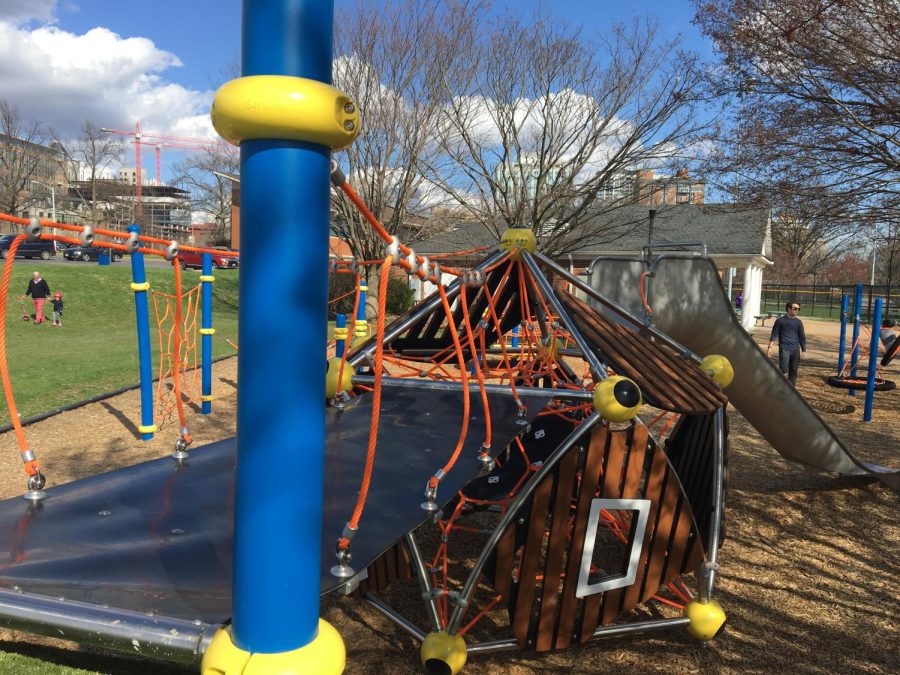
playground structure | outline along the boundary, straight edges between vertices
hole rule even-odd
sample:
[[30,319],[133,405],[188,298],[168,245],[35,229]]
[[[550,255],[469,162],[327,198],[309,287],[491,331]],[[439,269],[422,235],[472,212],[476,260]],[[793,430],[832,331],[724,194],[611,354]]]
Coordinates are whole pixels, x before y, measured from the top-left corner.
[[[365,599],[422,642],[422,664],[431,673],[459,673],[468,655],[509,649],[558,650],[597,637],[686,628],[698,639],[712,639],[725,619],[713,598],[719,563],[727,449],[726,403],[731,398],[789,460],[836,473],[874,475],[898,490],[898,472],[860,463],[786,392],[782,374],[754,363],[708,259],[667,255],[617,265],[599,260],[587,285],[538,252],[531,231],[513,228],[475,270],[460,270],[421,257],[382,229],[330,161],[328,149],[351,141],[359,123],[352,100],[321,84],[330,77],[331,3],[309,2],[246,3],[244,74],[217,98],[216,126],[241,147],[244,219],[241,284],[238,437],[192,450],[189,460],[162,459],[48,489],[44,500],[0,502],[0,520],[19,523],[0,546],[8,554],[0,571],[0,621],[8,626],[185,663],[202,662],[203,673],[341,672],[345,656],[338,634],[318,618],[318,594],[339,591]],[[380,310],[376,335],[326,367],[324,331],[292,330],[326,320],[328,176],[385,239],[382,285],[395,265],[435,284],[438,291],[389,326]],[[407,577],[419,586],[427,630],[385,603],[379,592]],[[273,285],[293,290],[279,331],[271,331],[267,293]],[[300,265],[289,247],[272,248],[266,241],[271,227],[309,243]],[[508,638],[479,639],[480,620],[505,617]],[[456,546],[477,542],[472,564],[457,565]],[[562,278],[587,296],[589,303],[553,287]],[[437,527],[437,547],[426,556],[421,534]],[[791,425],[777,425],[775,403],[792,415]],[[305,93],[300,110],[279,98]],[[801,427],[782,438],[771,427],[797,425]],[[326,37],[297,47],[301,33]],[[722,297],[729,319],[721,321],[715,293]],[[645,422],[638,414],[645,403],[653,407]],[[459,276],[445,287],[442,272]]]

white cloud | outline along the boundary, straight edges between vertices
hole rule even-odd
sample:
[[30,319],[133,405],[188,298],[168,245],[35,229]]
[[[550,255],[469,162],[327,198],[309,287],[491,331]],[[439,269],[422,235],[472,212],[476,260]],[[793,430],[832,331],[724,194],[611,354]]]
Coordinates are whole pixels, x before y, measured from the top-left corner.
[[[12,23],[8,0],[2,0],[4,11],[0,16],[0,96],[18,108],[25,121],[42,121],[64,139],[75,138],[82,123],[88,118],[99,126],[129,130],[140,120],[143,129],[171,135],[211,137],[213,133],[208,115],[213,92],[192,90],[165,78],[166,71],[183,65],[177,56],[156,47],[152,40],[141,37],[124,38],[103,27],[94,28],[83,34],[73,34],[47,24],[32,28]],[[43,6],[52,12],[53,3],[28,1],[28,6]],[[26,3],[14,0],[13,6]]]

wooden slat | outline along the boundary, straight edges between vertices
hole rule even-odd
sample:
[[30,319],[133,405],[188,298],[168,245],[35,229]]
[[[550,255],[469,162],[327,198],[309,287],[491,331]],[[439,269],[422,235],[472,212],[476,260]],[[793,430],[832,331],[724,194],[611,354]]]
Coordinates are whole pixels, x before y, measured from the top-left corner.
[[[604,472],[600,498],[617,498],[621,495],[620,487],[623,476],[623,464],[628,446],[627,432],[618,431],[612,433]],[[583,642],[589,639],[598,625],[600,605],[604,594],[600,593],[585,597],[582,615],[581,640]]]
[[645,602],[656,593],[660,585],[664,568],[666,554],[674,527],[680,493],[678,484],[671,469],[667,468],[666,477],[655,526],[651,552],[648,561],[648,568],[641,596],[641,602]]
[[564,649],[572,644],[578,601],[576,596],[578,577],[591,500],[594,496],[598,485],[609,438],[608,428],[604,426],[592,430],[582,474],[575,520],[572,533],[572,542],[566,567],[566,572],[560,608],[560,617],[555,644],[556,649]]
[[570,508],[574,491],[578,456],[578,452],[569,452],[561,462],[558,473],[549,541],[548,545],[538,626],[535,642],[537,651],[546,651],[552,649],[556,625],[561,576],[563,568],[569,527]]
[[[640,498],[640,483],[644,468],[645,454],[649,439],[647,427],[635,427],[634,436],[630,445],[625,479],[619,498],[630,499]],[[601,625],[609,625],[620,611],[626,588],[620,588],[604,593],[602,613],[600,621]]]
[[512,622],[513,634],[521,645],[527,643],[532,614],[532,607],[536,589],[536,578],[540,569],[547,513],[552,487],[553,480],[544,480],[536,489],[531,501],[531,512],[521,568],[514,614]]
[[510,597],[515,541],[516,527],[513,523],[502,536],[496,548],[495,561],[494,587],[498,594],[508,599]]

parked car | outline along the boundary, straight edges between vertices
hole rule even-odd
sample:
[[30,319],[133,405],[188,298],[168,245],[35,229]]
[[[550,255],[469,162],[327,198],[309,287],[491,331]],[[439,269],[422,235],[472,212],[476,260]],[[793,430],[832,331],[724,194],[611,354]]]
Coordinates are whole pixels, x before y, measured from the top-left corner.
[[63,255],[67,260],[97,261],[101,254],[108,255],[113,262],[117,262],[121,260],[123,256],[123,252],[99,246],[83,247],[76,245],[71,245],[63,251]]
[[[21,242],[16,252],[16,257],[33,258],[40,258],[43,260],[47,260],[54,256],[56,252],[54,241],[40,240],[32,242],[26,240]],[[17,235],[13,234],[0,236],[0,256],[4,259],[8,257],[10,247]]]
[[[191,268],[202,269],[202,253],[181,250],[178,255],[182,268]],[[215,269],[227,269],[239,267],[239,256],[223,255],[212,252],[212,264]],[[226,247],[212,247],[217,251],[224,251],[234,252]]]

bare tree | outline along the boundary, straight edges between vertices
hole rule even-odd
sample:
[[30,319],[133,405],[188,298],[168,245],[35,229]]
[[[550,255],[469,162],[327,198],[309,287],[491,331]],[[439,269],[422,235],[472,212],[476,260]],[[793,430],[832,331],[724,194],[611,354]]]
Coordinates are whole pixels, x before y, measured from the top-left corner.
[[715,70],[715,87],[729,111],[730,123],[718,141],[717,172],[737,200],[771,204],[778,210],[803,211],[805,220],[816,224],[814,235],[829,244],[855,230],[867,231],[875,224],[897,216],[900,196],[900,5],[894,0],[724,0],[709,2],[696,0],[698,25],[713,39],[722,57],[721,67]]
[[[423,215],[442,202],[429,188],[419,169],[419,159],[428,151],[437,131],[443,100],[442,86],[439,77],[439,63],[460,47],[460,37],[470,30],[480,5],[473,3],[441,2],[437,0],[392,0],[375,11],[360,3],[335,23],[342,29],[335,36],[336,51],[339,55],[335,65],[335,84],[356,99],[362,120],[360,136],[352,146],[336,157],[354,187],[377,218],[405,243],[411,243],[434,232]],[[332,229],[336,235],[347,241],[355,257],[368,261],[384,257],[384,243],[339,191],[334,191],[332,198]],[[369,283],[370,310],[375,307],[379,267],[369,267],[366,271]]]
[[660,165],[683,166],[695,158],[710,124],[694,113],[704,94],[697,56],[680,49],[677,41],[662,41],[653,22],[639,19],[595,39],[539,13],[527,21],[510,13],[484,17],[466,37],[469,42],[439,63],[446,102],[434,151],[423,157],[424,174],[498,237],[509,226],[528,226],[542,237],[542,249],[551,254],[564,253],[623,235],[605,231],[609,219],[597,216],[638,197],[629,191],[613,201],[603,197],[604,189],[620,181],[626,172]]
[[105,133],[90,120],[86,120],[82,125],[78,139],[68,147],[64,141],[57,139],[69,159],[79,165],[79,181],[73,186],[82,203],[89,204],[89,223],[96,225],[109,218],[110,204],[100,197],[109,190],[102,189],[109,181],[108,173],[113,164],[121,161],[124,154],[124,147],[120,140]]
[[231,215],[233,178],[239,174],[240,157],[238,148],[224,144],[219,144],[207,150],[194,152],[175,166],[176,175],[174,181],[190,193],[193,210],[207,214],[215,224],[212,236],[215,244],[225,245],[230,242]]
[[17,107],[4,100],[0,100],[0,212],[17,215],[17,212],[31,203],[29,180],[40,177],[50,180],[56,173],[64,170],[61,155],[56,162],[48,156],[48,151],[41,147],[48,139],[48,132],[42,123],[23,120]]

